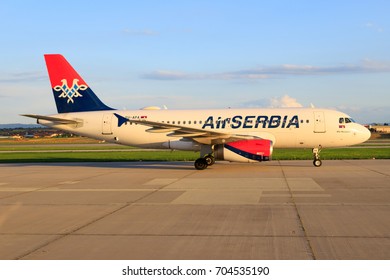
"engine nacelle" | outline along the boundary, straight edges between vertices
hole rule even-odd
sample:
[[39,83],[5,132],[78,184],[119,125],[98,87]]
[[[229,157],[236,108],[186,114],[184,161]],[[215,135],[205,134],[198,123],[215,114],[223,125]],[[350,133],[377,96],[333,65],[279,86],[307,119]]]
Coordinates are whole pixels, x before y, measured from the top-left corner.
[[252,140],[241,140],[220,145],[216,145],[214,149],[214,153],[215,159],[231,161],[236,162],[246,162],[267,161],[271,160],[273,149],[273,144],[271,140],[259,139]]
[[163,147],[166,148],[176,150],[198,151],[200,150],[200,144],[191,140],[177,140],[173,141],[169,141],[162,144]]

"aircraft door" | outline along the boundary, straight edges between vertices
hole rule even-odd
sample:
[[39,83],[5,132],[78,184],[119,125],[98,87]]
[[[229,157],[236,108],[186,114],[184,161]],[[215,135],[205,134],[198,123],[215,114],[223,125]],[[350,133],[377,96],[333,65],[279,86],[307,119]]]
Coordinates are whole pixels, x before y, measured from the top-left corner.
[[109,113],[111,114],[105,114],[103,115],[102,126],[102,134],[105,135],[111,135],[112,133],[111,123],[113,115],[113,114]]
[[324,112],[319,111],[315,111],[314,114],[314,132],[317,133],[324,133],[326,132],[325,119]]

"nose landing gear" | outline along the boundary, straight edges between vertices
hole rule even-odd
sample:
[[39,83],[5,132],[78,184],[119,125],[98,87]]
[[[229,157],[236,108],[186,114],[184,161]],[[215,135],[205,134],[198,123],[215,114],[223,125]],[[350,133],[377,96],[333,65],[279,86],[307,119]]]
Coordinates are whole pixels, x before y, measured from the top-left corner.
[[321,162],[319,153],[321,152],[322,147],[321,145],[317,148],[313,148],[312,152],[314,157],[313,164],[316,167],[320,167],[322,164],[322,160]]

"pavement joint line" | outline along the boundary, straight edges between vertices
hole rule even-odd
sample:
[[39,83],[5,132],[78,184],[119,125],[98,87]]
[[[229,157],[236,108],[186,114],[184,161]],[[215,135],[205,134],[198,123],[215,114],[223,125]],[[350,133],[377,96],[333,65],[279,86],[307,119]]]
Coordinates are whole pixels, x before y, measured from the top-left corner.
[[[325,207],[330,206],[347,206],[345,207],[354,206],[362,206],[369,207],[386,206],[384,207],[390,206],[390,203],[380,203],[376,204],[372,203],[327,203],[329,202],[322,203],[300,202],[296,202],[295,205],[304,206],[321,206]],[[38,206],[36,207],[43,206],[91,206],[114,205],[123,205],[123,203],[93,203],[89,204],[81,203],[57,203],[53,204],[47,203],[24,203],[23,206]],[[265,202],[254,204],[238,204],[241,206],[273,206],[271,205],[280,206],[294,206],[294,204],[290,202],[281,203]],[[157,205],[172,206],[176,206],[179,204],[170,204],[154,202],[141,202],[134,203],[133,201],[134,205],[132,206],[145,206],[149,205],[153,206]],[[0,202],[0,206],[12,206],[18,203],[4,203]],[[202,204],[185,204],[188,205],[204,205]],[[225,205],[230,205],[229,203]]]
[[[390,161],[366,160],[362,161],[329,161],[322,169],[313,168],[308,160],[305,164],[274,161],[272,165],[265,163],[265,169],[237,164],[215,165],[215,168],[190,174],[190,169],[163,168],[156,173],[153,168],[136,164],[114,164],[112,168],[105,164],[80,165],[91,169],[69,176],[79,165],[66,165],[70,169],[62,169],[62,163],[42,178],[38,175],[47,172],[46,165],[38,166],[32,174],[30,166],[18,165],[3,173],[22,175],[19,182],[18,177],[10,178],[10,185],[0,185],[0,197],[9,194],[7,187],[20,188],[30,186],[42,187],[67,180],[76,180],[81,176],[107,174],[100,177],[82,180],[79,185],[61,186],[12,198],[0,200],[0,211],[7,210],[20,202],[27,206],[15,215],[15,220],[5,224],[0,233],[0,239],[5,246],[0,246],[1,255],[9,259],[15,259],[28,251],[33,252],[22,259],[78,259],[82,256],[93,259],[102,256],[112,258],[136,259],[143,247],[153,244],[162,250],[157,256],[199,257],[213,249],[216,258],[222,258],[231,252],[248,259],[272,257],[284,259],[384,259],[390,257],[386,245],[390,243],[389,218],[390,205],[388,176],[381,175],[370,170],[388,173]],[[284,186],[284,191],[270,191],[269,195],[281,194],[287,198],[256,200],[256,205],[244,201],[238,205],[230,204],[222,205],[209,203],[206,207],[199,203],[172,205],[173,201],[187,192],[187,186],[211,188],[218,182],[222,191],[230,187],[240,185],[258,187],[267,185],[262,178],[277,178],[281,182],[270,185]],[[153,195],[150,187],[146,188],[143,183],[155,178],[175,178],[176,182],[168,181],[153,185],[153,189],[160,188]],[[329,194],[331,198],[300,198],[295,194],[309,194],[318,195]],[[76,232],[70,232],[100,217],[105,214],[109,216]],[[128,189],[134,187],[144,192],[134,195],[130,192],[120,192],[121,188]],[[131,206],[112,215],[108,213],[131,202]],[[145,259],[154,258],[156,253],[141,251]],[[315,190],[315,183],[323,188],[323,194]],[[64,188],[68,193],[45,193],[45,191],[63,191]],[[78,208],[86,212],[80,221]],[[25,221],[38,221],[30,228]],[[66,212],[60,221],[55,214]],[[179,187],[182,191],[169,194],[173,189]],[[230,249],[219,245],[234,244]],[[188,219],[188,215],[198,214],[194,219]],[[314,257],[310,253],[308,244],[312,246]],[[42,211],[42,215],[35,215],[34,211]],[[213,180],[225,177],[225,181]],[[107,192],[111,184],[115,188]],[[170,217],[167,224],[164,217]],[[70,199],[62,199],[63,194]],[[72,199],[82,194],[80,199]],[[207,220],[202,218],[207,213]],[[238,188],[233,190],[240,194]],[[260,250],[246,250],[251,248]]]
[[17,257],[16,260],[19,260],[45,247],[61,239],[65,238],[70,235],[71,235],[75,232],[96,222],[106,217],[123,209],[129,205],[125,204],[113,210],[108,213],[103,214],[103,215],[76,228],[64,234],[53,234],[54,236],[58,236],[58,237],[43,244]]
[[307,234],[306,229],[304,225],[300,214],[296,203],[294,195],[288,180],[285,173],[284,169],[279,160],[278,162],[283,175],[283,177],[290,193],[292,204],[297,214],[298,219],[304,235],[304,237],[307,243],[312,259],[316,260],[317,259],[314,252],[309,238]]
[[[149,196],[170,185],[176,182],[177,180],[176,180],[160,187],[160,188],[156,189],[149,193],[148,193],[134,201],[126,203],[118,208],[114,209],[114,210],[104,214],[103,215],[92,220],[64,234],[60,235],[56,238],[38,246],[35,248],[15,258],[17,260],[19,260],[26,257],[43,248],[53,243],[69,236],[73,235],[78,231],[95,223],[107,217],[124,209],[133,205],[139,201]],[[179,179],[178,180],[182,179],[187,177],[197,172],[196,170],[195,170]],[[96,176],[92,176],[88,178],[92,178]],[[55,236],[59,234],[53,234]]]
[[[46,190],[50,188],[56,188],[56,186],[61,185],[62,185],[63,182],[59,182],[45,187],[39,187],[31,188],[31,190],[21,191],[19,192],[16,190],[12,192],[17,192],[8,196],[0,197],[0,202],[1,204],[1,200],[4,199],[13,197],[30,193],[37,192],[41,192]],[[95,175],[82,178],[82,180],[85,180],[97,177],[102,176],[106,174],[109,174],[109,172],[96,175]]]
[[[250,235],[246,234],[225,234],[227,235],[219,234],[157,234],[137,233],[121,234],[101,233],[97,234],[91,233],[72,233],[71,236],[110,236],[133,237],[145,237],[143,236],[152,237],[230,237],[261,238],[306,238],[306,236],[302,235],[272,235],[268,234],[264,235],[258,235],[254,234]],[[321,235],[308,235],[307,238],[330,238],[328,239],[339,238],[346,238],[357,239],[361,238],[378,239],[390,239],[390,236],[371,236],[363,235],[359,236],[345,235],[335,235],[331,236]],[[55,233],[50,234],[46,233],[11,233],[0,233],[0,236],[14,235],[21,236],[27,235],[40,236],[58,236],[65,237],[70,234],[64,233],[59,234]]]
[[348,160],[341,160],[353,166],[360,167],[361,169],[368,170],[375,173],[382,175],[386,177],[390,177],[390,174],[388,174],[375,170],[372,169],[367,167],[364,167],[355,163],[354,161]]

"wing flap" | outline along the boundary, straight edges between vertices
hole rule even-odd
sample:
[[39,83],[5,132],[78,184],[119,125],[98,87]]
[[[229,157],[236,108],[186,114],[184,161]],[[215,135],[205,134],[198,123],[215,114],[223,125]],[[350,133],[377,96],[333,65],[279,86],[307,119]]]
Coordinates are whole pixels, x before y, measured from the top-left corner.
[[167,133],[168,136],[183,138],[187,138],[202,144],[212,145],[217,144],[221,144],[240,140],[257,139],[263,139],[255,135],[242,135],[225,133],[221,132],[211,131],[203,129],[190,127],[185,127],[180,125],[164,123],[142,119],[132,119],[126,118],[115,113],[115,115],[118,119],[118,127],[126,121],[132,122],[133,123],[150,127],[150,128],[145,131],[152,133]]
[[153,127],[151,128],[146,130],[147,132],[154,133],[165,133],[172,132],[176,130],[178,130],[178,128],[173,128],[157,127]]
[[174,132],[169,134],[168,135],[168,136],[177,137],[188,138],[192,138],[202,136],[206,133],[200,133],[202,132],[196,133],[192,133]]
[[188,138],[201,137],[220,137],[227,134],[217,132],[209,131],[191,127],[186,127],[174,124],[163,123],[147,120],[140,120],[128,119],[129,122],[152,127],[146,130],[147,132],[158,133],[170,133],[167,135],[174,137]]

